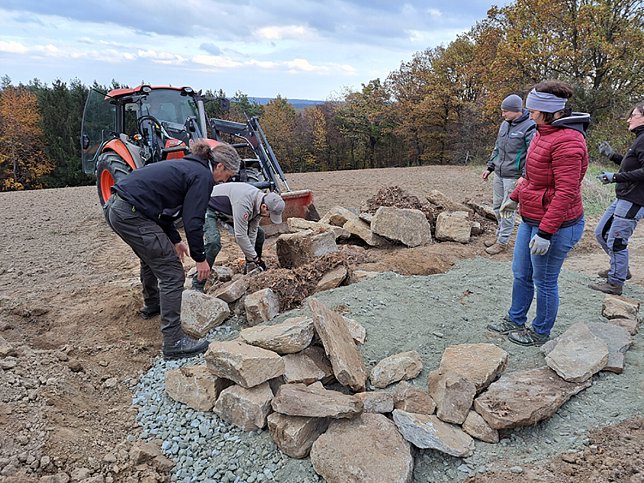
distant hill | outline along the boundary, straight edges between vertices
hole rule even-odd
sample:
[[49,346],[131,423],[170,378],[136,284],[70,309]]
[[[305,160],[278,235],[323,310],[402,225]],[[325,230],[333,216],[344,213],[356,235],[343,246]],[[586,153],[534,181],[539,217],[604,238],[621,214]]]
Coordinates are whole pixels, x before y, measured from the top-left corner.
[[[287,101],[297,110],[302,110],[306,108],[311,107],[322,104],[326,101],[315,100],[301,99],[291,99],[287,98]],[[260,105],[265,105],[269,103],[274,98],[256,97],[248,97],[249,101],[256,103]]]

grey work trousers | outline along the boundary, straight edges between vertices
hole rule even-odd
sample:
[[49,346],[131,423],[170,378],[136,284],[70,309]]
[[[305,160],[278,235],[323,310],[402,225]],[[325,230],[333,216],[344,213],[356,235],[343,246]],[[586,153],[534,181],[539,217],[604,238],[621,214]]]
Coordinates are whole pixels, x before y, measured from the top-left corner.
[[174,341],[182,335],[180,319],[182,295],[185,280],[185,276],[182,264],[177,255],[173,244],[158,224],[140,213],[132,205],[113,194],[104,207],[104,213],[108,223],[115,233],[129,245],[140,260],[140,278],[143,288],[144,305],[152,308],[160,307],[161,329],[165,341]]
[[603,249],[610,256],[610,268],[608,274],[608,281],[615,285],[623,286],[629,271],[629,258],[628,243],[639,221],[644,218],[644,207],[635,204],[626,200],[616,199],[607,209],[600,220],[595,230],[595,237]]
[[506,219],[499,216],[499,210],[503,202],[507,200],[514,189],[516,185],[517,179],[511,178],[502,178],[495,173],[493,184],[493,209],[496,213],[498,225],[496,233],[497,242],[501,244],[507,244],[514,228],[515,218],[515,214]]

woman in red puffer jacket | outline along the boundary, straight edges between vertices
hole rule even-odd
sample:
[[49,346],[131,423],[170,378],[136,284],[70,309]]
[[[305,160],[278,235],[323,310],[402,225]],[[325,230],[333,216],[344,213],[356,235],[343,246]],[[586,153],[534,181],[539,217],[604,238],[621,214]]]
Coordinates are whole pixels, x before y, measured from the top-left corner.
[[[558,81],[546,81],[535,85],[526,100],[526,106],[537,126],[537,132],[529,147],[526,162],[526,176],[500,209],[500,216],[510,216],[518,207],[522,220],[516,238],[512,267],[514,276],[511,309],[501,322],[488,325],[489,329],[502,334],[507,334],[510,341],[525,346],[541,345],[548,339],[557,315],[559,303],[558,277],[567,254],[582,237],[584,226],[584,216],[581,192],[581,184],[588,166],[588,153],[585,138],[585,131],[590,121],[590,115],[583,113],[574,113],[565,105],[573,92],[569,85]],[[537,293],[536,315],[529,329],[526,325],[528,312],[533,300],[535,288]]]

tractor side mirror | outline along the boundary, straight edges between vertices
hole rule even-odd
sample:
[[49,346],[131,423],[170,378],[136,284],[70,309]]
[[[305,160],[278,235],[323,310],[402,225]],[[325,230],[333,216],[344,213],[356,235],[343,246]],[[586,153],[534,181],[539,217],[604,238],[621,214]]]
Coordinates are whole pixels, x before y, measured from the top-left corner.
[[90,140],[88,135],[84,134],[81,137],[81,144],[82,150],[86,150],[89,148],[90,144]]

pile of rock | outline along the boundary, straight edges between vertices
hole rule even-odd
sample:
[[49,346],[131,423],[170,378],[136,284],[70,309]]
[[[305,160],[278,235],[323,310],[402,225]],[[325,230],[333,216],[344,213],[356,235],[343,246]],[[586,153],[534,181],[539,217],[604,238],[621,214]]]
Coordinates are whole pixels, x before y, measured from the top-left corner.
[[504,374],[509,354],[491,343],[452,345],[444,351],[439,367],[430,372],[425,391],[405,381],[417,378],[423,368],[420,355],[413,350],[382,359],[368,372],[358,346],[365,341],[365,331],[359,324],[331,310],[312,297],[307,301],[311,316],[295,317],[275,325],[261,324],[243,329],[238,339],[224,342],[212,342],[205,357],[206,365],[186,367],[166,372],[166,390],[170,397],[200,411],[213,411],[226,421],[246,431],[259,430],[267,426],[274,440],[282,452],[293,458],[310,457],[315,471],[329,481],[347,481],[353,475],[360,475],[360,481],[410,481],[413,470],[412,446],[424,449],[430,448],[456,457],[468,457],[474,453],[474,438],[490,443],[499,442],[499,430],[533,425],[553,415],[562,404],[592,384],[592,376],[599,371],[622,372],[624,354],[633,341],[624,324],[636,331],[639,323],[639,302],[609,295],[604,302],[603,314],[611,317],[608,323],[577,323],[542,348],[547,366]]
[[[297,233],[280,236],[277,243],[278,256],[281,266],[288,267],[297,265],[310,260],[309,255],[316,251],[327,253],[334,250],[334,242],[341,241],[346,243],[356,239],[371,247],[398,245],[413,247],[428,245],[434,241],[451,241],[469,244],[472,236],[480,235],[483,231],[480,221],[474,221],[474,209],[449,201],[439,192],[434,192],[434,198],[443,200],[441,206],[448,206],[453,209],[441,211],[431,223],[424,212],[418,209],[381,206],[373,214],[366,212],[357,213],[339,206],[333,207],[318,223],[295,218],[288,219],[289,229]],[[300,246],[304,247],[305,256],[292,254],[300,251]]]

